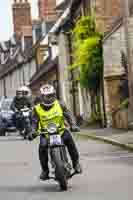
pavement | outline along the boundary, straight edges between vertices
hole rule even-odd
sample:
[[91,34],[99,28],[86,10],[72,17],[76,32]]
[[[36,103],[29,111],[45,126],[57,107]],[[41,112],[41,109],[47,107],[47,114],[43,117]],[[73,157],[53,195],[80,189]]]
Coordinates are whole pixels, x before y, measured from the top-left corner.
[[102,142],[104,142],[124,148],[130,151],[133,151],[133,130],[114,129],[112,128],[105,128],[101,129],[99,128],[93,129],[87,128],[85,129],[81,129],[81,132],[78,134],[81,136],[85,136],[89,138],[94,140],[98,140]]
[[58,185],[55,181],[51,181],[41,182],[38,178],[40,171],[40,167],[38,159],[38,141],[30,142],[24,140],[17,136],[0,137],[0,196],[2,200],[60,200],[89,200],[110,200],[114,199],[121,200],[132,200],[133,192],[132,188],[133,182],[133,154],[116,146],[91,140],[89,138],[79,137],[76,134],[76,143],[78,147],[80,154],[80,161],[82,165],[83,169],[83,174],[73,177],[73,179],[69,181],[69,188],[67,192],[60,192]]

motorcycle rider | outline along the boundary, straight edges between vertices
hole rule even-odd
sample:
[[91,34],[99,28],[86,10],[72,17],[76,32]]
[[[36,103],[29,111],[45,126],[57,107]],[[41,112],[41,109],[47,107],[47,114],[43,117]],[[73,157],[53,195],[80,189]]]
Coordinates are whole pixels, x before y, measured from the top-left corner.
[[22,86],[21,88],[23,95],[24,98],[29,99],[30,102],[31,100],[31,89],[30,91],[29,87],[25,86]]
[[16,119],[18,118],[16,117],[17,113],[18,112],[25,107],[27,107],[31,109],[32,107],[32,102],[30,100],[26,91],[26,87],[25,89],[24,86],[21,87],[16,90],[16,96],[15,96],[11,105],[11,109],[15,112],[14,117],[14,124],[15,124],[17,129],[23,129],[23,122]]
[[[32,132],[29,136],[29,140],[34,140],[32,139],[36,138],[39,133],[39,130],[41,133],[41,126],[42,128],[48,124],[52,116],[54,117],[54,118],[53,122],[57,124],[57,123],[61,124],[62,127],[64,127],[64,118],[67,119],[68,123],[70,124],[72,132],[73,131],[79,131],[79,127],[76,126],[75,121],[71,113],[63,102],[57,100],[56,95],[55,89],[52,85],[46,84],[40,88],[41,95],[42,99],[42,102],[34,107],[32,115]],[[79,162],[79,154],[73,139],[70,133],[66,128],[62,135],[61,135],[70,155],[72,161],[73,167],[76,173],[81,173],[81,168]],[[40,137],[39,154],[39,158],[42,170],[42,172],[40,176],[40,179],[44,180],[48,179],[49,172],[48,163],[48,150],[47,141],[46,137],[41,135]],[[45,121],[44,115],[46,116],[46,120]]]
[[[21,88],[23,95],[24,99],[27,99],[27,102],[31,105],[29,107],[32,112],[33,104],[32,100],[31,89],[30,91],[29,87],[25,86],[22,86]],[[30,123],[32,123],[31,115],[31,111],[30,114]]]

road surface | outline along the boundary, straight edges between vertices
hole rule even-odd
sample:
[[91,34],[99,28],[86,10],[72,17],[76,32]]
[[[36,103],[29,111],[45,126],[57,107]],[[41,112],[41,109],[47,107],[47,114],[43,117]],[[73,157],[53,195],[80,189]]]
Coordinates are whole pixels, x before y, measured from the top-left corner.
[[79,148],[81,161],[83,168],[83,174],[78,176],[73,177],[69,184],[69,190],[66,192],[60,192],[59,188],[57,183],[51,180],[44,182],[40,182],[38,177],[40,173],[40,169],[37,152],[38,148],[37,141],[31,143],[27,141],[23,141],[21,138],[14,136],[8,137],[0,137],[0,196],[1,200],[69,200],[127,200],[133,200],[133,154],[111,145],[97,142],[81,138],[77,140],[77,144]]

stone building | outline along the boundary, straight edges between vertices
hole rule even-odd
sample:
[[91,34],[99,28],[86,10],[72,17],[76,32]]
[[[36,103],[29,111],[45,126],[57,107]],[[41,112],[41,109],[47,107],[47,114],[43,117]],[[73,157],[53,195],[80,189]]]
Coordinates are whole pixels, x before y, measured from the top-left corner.
[[[105,97],[105,101],[106,111],[108,122],[108,126],[112,126],[115,128],[128,128],[128,114],[127,110],[121,109],[119,109],[123,99],[122,99],[120,91],[120,88],[123,83],[123,80],[125,80],[125,71],[122,65],[122,54],[124,53],[126,59],[127,55],[127,45],[126,41],[125,28],[123,22],[123,17],[124,5],[122,0],[110,0],[112,1],[97,0],[95,5],[95,9],[97,26],[98,30],[100,30],[104,33],[103,46],[104,68],[104,75]],[[129,3],[129,8],[132,13],[132,8],[133,4],[132,0],[130,0]],[[130,25],[130,27],[132,33],[132,29]],[[128,87],[126,87],[126,90],[128,90]],[[129,20],[132,21],[132,19]]]
[[[104,59],[104,77],[105,83],[104,81],[105,87],[105,96],[106,110],[108,122],[109,127],[110,125],[116,128],[126,128],[128,127],[128,123],[124,123],[127,122],[127,115],[125,119],[120,118],[123,117],[123,112],[121,117],[120,112],[118,108],[122,102],[120,90],[121,85],[125,75],[125,71],[123,66],[122,65],[122,53],[123,51],[126,56],[126,52],[125,37],[124,28],[122,24],[117,25],[119,26],[113,28],[111,33],[106,35],[105,39],[104,37],[103,49],[104,55],[103,53]],[[112,116],[111,120],[110,116]],[[117,118],[118,115],[118,120]]]
[[90,9],[90,3],[89,1],[73,0],[71,5],[71,1],[60,1],[59,0],[60,4],[58,4],[57,9],[64,9],[62,16],[61,15],[62,20],[56,32],[56,36],[58,41],[59,51],[59,79],[60,93],[61,97],[66,103],[69,108],[77,117],[79,116],[83,116],[86,118],[88,118],[91,111],[89,97],[85,100],[83,97],[83,94],[79,82],[75,80],[76,73],[78,74],[78,70],[77,72],[71,72],[68,68],[68,66],[72,64],[73,61],[72,56],[72,45],[71,36],[72,35],[68,34],[72,27],[72,24],[75,24],[76,20],[82,15],[86,12],[90,13],[89,7]]
[[[79,84],[73,80],[74,74],[68,74],[66,68],[72,61],[71,55],[72,53],[71,48],[72,42],[71,44],[71,39],[66,33],[65,29],[69,27],[71,23],[74,24],[79,17],[83,15],[90,15],[95,13],[97,30],[104,34],[104,41],[103,45],[104,53],[104,73],[105,95],[105,99],[102,99],[102,104],[103,113],[105,108],[106,108],[107,117],[113,107],[118,107],[120,103],[119,87],[123,78],[125,72],[121,64],[121,52],[126,52],[125,39],[124,30],[118,28],[119,26],[120,20],[123,13],[122,7],[123,5],[121,0],[110,0],[112,1],[101,0],[89,1],[73,0],[70,8],[70,12],[65,22],[61,27],[58,33],[60,51],[59,52],[59,63],[61,82],[62,92],[62,96],[69,105],[71,109],[77,116],[78,113],[86,115],[87,118],[91,112],[89,96],[85,98],[84,91],[81,89]],[[124,122],[122,126],[126,126]],[[116,121],[121,121],[120,118]],[[71,4],[67,4],[68,7]],[[119,125],[114,124],[118,127]],[[103,106],[105,103],[105,107]]]

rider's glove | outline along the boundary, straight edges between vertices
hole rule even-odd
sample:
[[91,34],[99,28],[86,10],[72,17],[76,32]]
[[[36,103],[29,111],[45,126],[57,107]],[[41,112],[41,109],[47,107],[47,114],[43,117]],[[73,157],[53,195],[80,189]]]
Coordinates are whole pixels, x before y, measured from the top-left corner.
[[80,128],[76,125],[72,125],[71,130],[73,132],[80,132]]
[[16,107],[14,110],[17,114],[18,110]]
[[28,140],[30,141],[34,140],[37,136],[35,132],[32,132],[28,134]]

